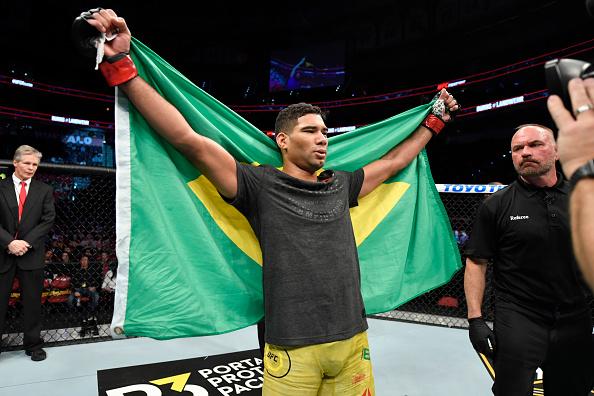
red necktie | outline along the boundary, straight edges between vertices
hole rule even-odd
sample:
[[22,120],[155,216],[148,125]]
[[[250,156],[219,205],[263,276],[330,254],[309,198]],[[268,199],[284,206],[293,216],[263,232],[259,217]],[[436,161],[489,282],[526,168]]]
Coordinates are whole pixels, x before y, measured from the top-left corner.
[[21,187],[19,197],[19,203],[18,214],[19,222],[20,222],[22,215],[23,210],[27,195],[26,188],[26,182],[22,181],[21,182]]

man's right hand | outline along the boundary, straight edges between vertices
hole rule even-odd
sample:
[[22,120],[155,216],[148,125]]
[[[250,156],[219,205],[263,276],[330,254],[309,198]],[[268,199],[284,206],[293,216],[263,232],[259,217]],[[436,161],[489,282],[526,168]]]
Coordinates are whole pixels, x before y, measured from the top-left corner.
[[21,256],[25,254],[29,249],[29,245],[26,241],[20,240],[13,240],[13,241],[9,243],[8,247],[9,253],[10,253],[17,256]]
[[483,354],[488,357],[493,357],[496,348],[495,333],[491,330],[482,317],[477,317],[468,319],[469,325],[469,337],[474,349],[478,352]]
[[131,34],[124,19],[117,16],[113,10],[109,9],[101,9],[101,10],[92,14],[92,18],[86,19],[87,23],[94,27],[101,32],[109,36],[117,33],[117,36],[113,40],[107,41],[106,39],[104,46],[104,53],[107,58],[122,53],[129,53],[130,49]]

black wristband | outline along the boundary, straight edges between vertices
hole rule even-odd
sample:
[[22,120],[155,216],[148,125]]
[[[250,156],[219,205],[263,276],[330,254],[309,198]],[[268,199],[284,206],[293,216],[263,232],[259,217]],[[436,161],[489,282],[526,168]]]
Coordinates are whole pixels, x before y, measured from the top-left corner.
[[104,59],[109,63],[114,63],[129,55],[129,52],[121,52],[117,54],[109,57],[105,57]]
[[578,182],[578,181],[584,178],[594,178],[594,159],[588,161],[577,169],[570,178],[569,183],[570,187],[570,191],[574,191],[573,190]]

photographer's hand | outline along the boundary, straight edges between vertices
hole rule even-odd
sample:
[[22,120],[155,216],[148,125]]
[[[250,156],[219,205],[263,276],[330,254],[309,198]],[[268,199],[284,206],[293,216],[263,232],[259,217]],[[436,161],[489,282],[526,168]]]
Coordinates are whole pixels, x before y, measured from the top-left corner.
[[559,158],[565,174],[568,178],[581,166],[594,157],[594,78],[583,80],[577,78],[570,81],[568,87],[571,99],[573,116],[564,106],[560,98],[555,95],[550,96],[547,103],[549,111],[559,130],[557,142]]
[[[550,113],[559,129],[558,143],[558,151],[565,175],[570,179],[574,173],[579,177],[571,180],[573,187],[570,198],[570,220],[574,253],[585,279],[594,291],[594,178],[587,171],[591,166],[590,161],[594,159],[594,78],[584,80],[574,79],[570,81],[568,87],[573,109],[573,115],[564,107],[560,98],[552,95],[547,102]],[[579,169],[584,169],[585,166],[586,172],[576,172]]]

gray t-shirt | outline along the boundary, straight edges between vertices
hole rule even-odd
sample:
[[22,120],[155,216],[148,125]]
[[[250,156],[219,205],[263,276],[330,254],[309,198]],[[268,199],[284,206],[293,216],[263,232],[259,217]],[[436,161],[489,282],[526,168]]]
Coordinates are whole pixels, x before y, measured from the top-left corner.
[[289,346],[309,345],[347,339],[367,329],[364,306],[361,293],[358,255],[350,216],[349,208],[359,205],[357,200],[364,178],[364,171],[360,169],[352,173],[337,171],[329,182],[310,182],[297,179],[269,166],[254,166],[237,163],[238,190],[235,199],[230,203],[246,216],[259,240],[263,256],[263,282],[265,309],[266,341],[271,344]]

